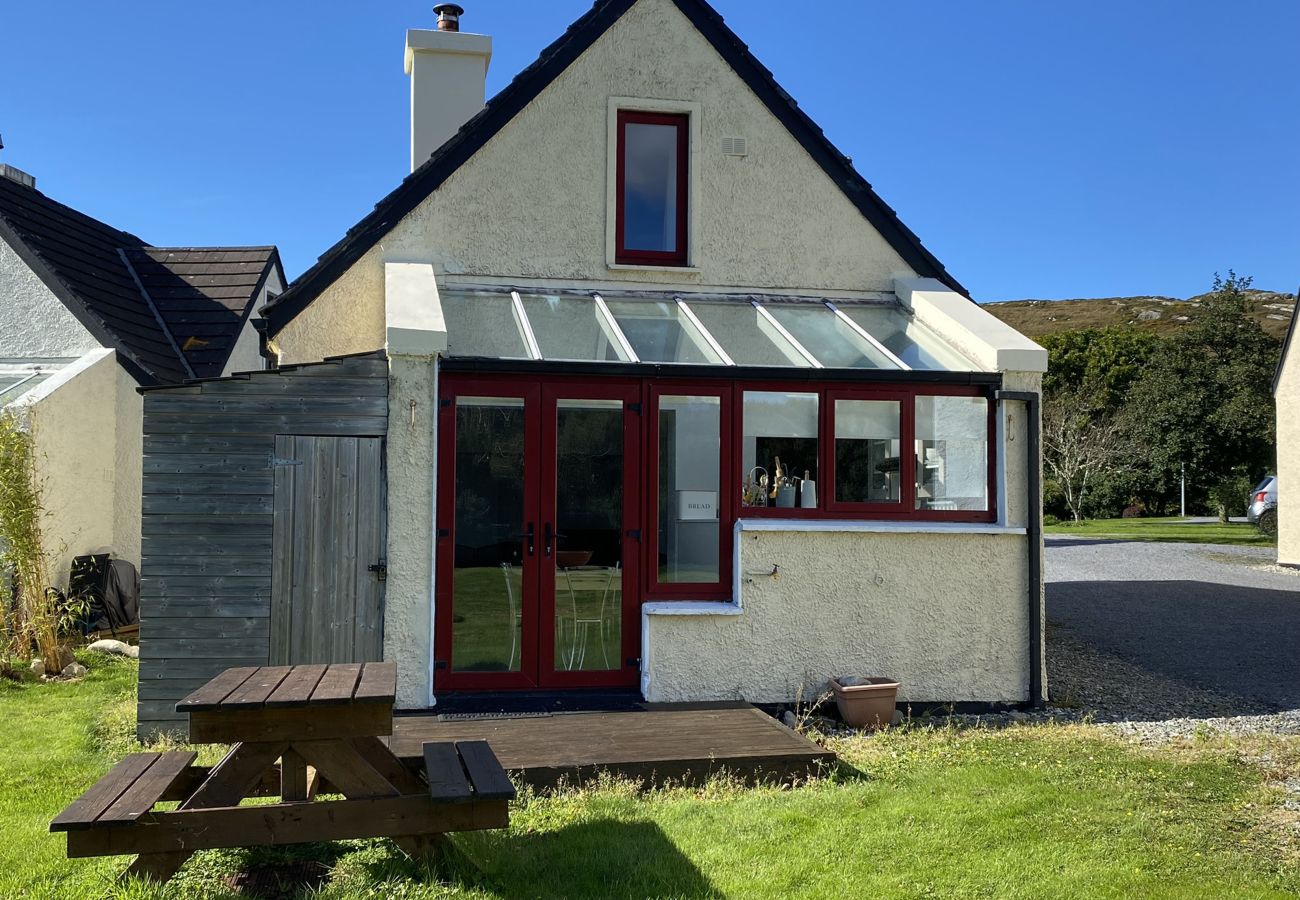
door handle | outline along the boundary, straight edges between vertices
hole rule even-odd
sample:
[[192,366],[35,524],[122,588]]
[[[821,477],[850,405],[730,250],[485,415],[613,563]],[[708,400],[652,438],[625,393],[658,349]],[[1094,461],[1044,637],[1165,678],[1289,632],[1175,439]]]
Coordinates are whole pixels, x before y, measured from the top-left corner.
[[544,555],[549,558],[554,550],[555,541],[566,536],[554,530],[552,523],[546,522],[544,529]]
[[528,556],[535,556],[535,527],[533,522],[528,523],[526,532],[515,535],[516,539],[526,540],[526,551]]

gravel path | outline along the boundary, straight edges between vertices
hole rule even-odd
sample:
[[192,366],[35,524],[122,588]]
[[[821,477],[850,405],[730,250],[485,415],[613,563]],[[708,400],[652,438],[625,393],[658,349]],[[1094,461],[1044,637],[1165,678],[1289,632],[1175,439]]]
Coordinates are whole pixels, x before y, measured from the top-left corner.
[[1157,739],[1205,731],[1300,733],[1300,573],[1274,566],[1270,550],[1214,545],[1151,543],[1048,537],[1046,562],[1049,684],[1054,702],[1139,738]]

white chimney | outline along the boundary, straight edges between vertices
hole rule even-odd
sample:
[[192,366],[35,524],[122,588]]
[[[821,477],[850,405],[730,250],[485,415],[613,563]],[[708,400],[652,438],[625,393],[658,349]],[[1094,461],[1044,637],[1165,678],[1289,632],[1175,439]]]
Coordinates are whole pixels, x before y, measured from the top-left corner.
[[459,32],[459,19],[464,10],[456,4],[443,3],[433,8],[438,17],[438,30],[407,30],[405,69],[411,80],[411,166],[412,172],[421,165],[464,124],[484,107],[486,75],[492,52],[492,42],[489,36]]

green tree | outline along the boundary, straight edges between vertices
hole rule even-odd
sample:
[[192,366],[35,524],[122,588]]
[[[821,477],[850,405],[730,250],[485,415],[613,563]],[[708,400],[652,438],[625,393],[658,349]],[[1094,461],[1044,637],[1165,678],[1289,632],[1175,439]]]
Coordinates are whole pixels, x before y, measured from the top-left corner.
[[1117,410],[1123,406],[1129,390],[1160,346],[1161,338],[1151,332],[1127,325],[1058,332],[1044,336],[1039,342],[1049,353],[1049,369],[1044,381],[1044,393],[1050,395],[1059,390],[1086,390],[1092,401],[1109,410]]
[[[1135,439],[1144,449],[1142,462],[1153,480],[1168,489],[1177,481],[1180,467],[1185,464],[1189,480],[1196,485],[1198,498],[1207,496],[1209,490],[1230,481],[1258,478],[1274,463],[1275,434],[1271,381],[1281,346],[1249,314],[1248,290],[1252,279],[1230,271],[1226,280],[1216,275],[1212,292],[1204,297],[1190,324],[1162,343],[1128,393]],[[1226,515],[1225,505],[1218,503],[1220,515]]]

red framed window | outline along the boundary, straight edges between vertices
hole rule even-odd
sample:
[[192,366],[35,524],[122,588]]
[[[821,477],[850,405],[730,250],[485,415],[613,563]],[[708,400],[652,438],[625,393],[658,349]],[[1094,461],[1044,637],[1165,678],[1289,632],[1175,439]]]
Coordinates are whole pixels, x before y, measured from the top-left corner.
[[996,521],[995,407],[984,390],[975,387],[930,385],[923,387],[865,386],[816,386],[805,383],[738,384],[734,393],[732,474],[738,488],[733,509],[735,517],[899,519],[965,522]]
[[684,266],[688,264],[687,240],[689,115],[620,111],[617,116],[616,263],[639,265]]
[[656,382],[649,384],[645,442],[647,455],[646,586],[647,597],[654,599],[726,599],[732,596],[733,486],[730,474],[732,451],[732,388],[716,383]]

